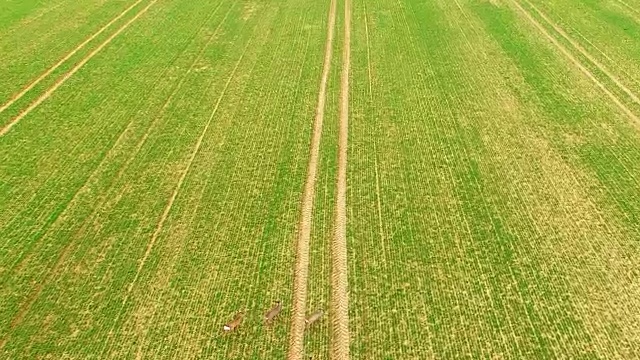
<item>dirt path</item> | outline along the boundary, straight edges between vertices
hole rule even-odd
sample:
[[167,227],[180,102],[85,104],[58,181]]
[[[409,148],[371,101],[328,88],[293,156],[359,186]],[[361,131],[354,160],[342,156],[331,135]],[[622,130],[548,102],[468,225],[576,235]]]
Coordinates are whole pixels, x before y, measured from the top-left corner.
[[636,115],[614,94],[601,82],[586,68],[554,37],[515,0],[510,0],[526,18],[546,37],[554,44],[559,51],[563,54],[581,71],[590,79],[631,119],[634,121],[636,126],[640,126],[640,118]]
[[153,0],[143,9],[108,38],[89,54],[66,74],[50,87],[46,92],[33,102],[24,110],[21,112],[5,126],[0,131],[0,136],[4,136],[10,129],[48,98],[61,86],[79,70],[90,60],[113,40],[153,6],[158,0]]
[[328,17],[327,39],[325,46],[325,54],[312,135],[307,174],[301,205],[301,212],[298,227],[298,232],[296,248],[296,262],[294,272],[294,283],[291,326],[288,355],[288,360],[301,360],[304,355],[304,338],[307,292],[308,271],[309,263],[309,245],[311,233],[311,227],[319,153],[325,107],[327,86],[333,50],[334,29],[336,18],[336,0],[332,0]]
[[[132,9],[144,0],[138,0],[101,28],[68,53],[64,57],[34,80],[22,90],[18,93],[11,97],[9,101],[0,107],[0,114],[21,98],[45,78],[48,76],[69,59],[90,42],[100,35],[108,28],[128,13]],[[56,7],[61,5],[59,3]]]
[[346,225],[347,221],[346,201],[347,195],[347,160],[348,138],[349,94],[350,50],[351,24],[351,5],[350,0],[345,0],[345,15],[343,60],[341,76],[338,155],[337,194],[336,204],[335,233],[332,245],[332,287],[331,291],[332,321],[331,358],[338,360],[345,360],[349,358],[349,329],[348,306],[348,275]]

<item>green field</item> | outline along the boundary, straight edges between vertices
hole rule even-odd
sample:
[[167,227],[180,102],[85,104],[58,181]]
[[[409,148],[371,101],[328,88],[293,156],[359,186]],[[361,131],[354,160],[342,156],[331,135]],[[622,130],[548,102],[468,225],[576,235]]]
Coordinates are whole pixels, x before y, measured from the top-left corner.
[[[476,359],[640,359],[640,0],[209,0],[0,0],[0,359]],[[264,325],[263,314],[279,299],[284,307],[272,325]],[[241,310],[246,315],[236,331],[225,333],[221,328]],[[320,308],[327,314],[307,329],[302,318]]]

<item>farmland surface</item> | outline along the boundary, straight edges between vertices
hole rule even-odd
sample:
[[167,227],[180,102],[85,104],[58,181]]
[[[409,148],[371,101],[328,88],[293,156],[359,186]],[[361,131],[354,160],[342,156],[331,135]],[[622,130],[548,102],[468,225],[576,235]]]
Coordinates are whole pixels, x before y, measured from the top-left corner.
[[[0,359],[309,359],[550,359],[555,358],[640,359],[640,0],[287,0],[265,1],[241,0],[0,0]],[[283,303],[282,312],[268,325],[262,316],[277,300]],[[226,333],[221,327],[239,313],[245,314],[237,329]],[[309,326],[304,317],[321,308],[325,315]]]

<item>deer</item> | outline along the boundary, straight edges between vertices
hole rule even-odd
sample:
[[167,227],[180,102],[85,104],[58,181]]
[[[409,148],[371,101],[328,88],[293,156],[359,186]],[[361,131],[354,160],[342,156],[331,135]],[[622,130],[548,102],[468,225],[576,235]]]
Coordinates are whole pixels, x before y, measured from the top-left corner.
[[311,326],[312,324],[316,322],[322,317],[324,313],[322,309],[316,311],[310,315],[305,319],[305,324],[306,322],[307,327]]
[[223,330],[226,332],[231,332],[235,330],[241,323],[243,319],[244,315],[244,311],[241,311],[235,315],[234,319],[223,326]]
[[277,301],[275,305],[269,310],[265,313],[264,320],[266,324],[271,324],[274,319],[278,316],[282,309],[282,306],[281,301]]

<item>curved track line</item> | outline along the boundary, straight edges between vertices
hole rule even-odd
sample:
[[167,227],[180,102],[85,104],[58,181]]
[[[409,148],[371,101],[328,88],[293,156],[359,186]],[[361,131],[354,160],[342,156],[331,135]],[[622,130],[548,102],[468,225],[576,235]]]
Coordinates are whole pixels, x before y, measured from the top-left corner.
[[549,24],[565,39],[584,56],[590,61],[601,71],[607,76],[622,90],[637,104],[640,105],[640,98],[632,91],[627,87],[613,74],[609,70],[590,54],[579,44],[575,41],[561,28],[557,25],[533,4],[529,0],[524,0],[527,4],[533,8],[536,13],[540,16]]
[[307,170],[307,176],[301,202],[301,209],[296,247],[296,262],[294,272],[294,283],[292,313],[288,355],[288,360],[302,360],[304,353],[304,338],[307,292],[307,285],[309,261],[309,245],[311,234],[311,227],[319,154],[326,99],[326,92],[331,63],[333,48],[334,31],[336,18],[336,0],[332,0],[328,16],[327,38],[325,46],[325,54],[314,123],[310,149],[310,155]]
[[347,196],[347,161],[348,139],[349,96],[351,10],[350,0],[345,0],[345,14],[343,60],[341,76],[341,87],[339,125],[337,189],[335,216],[335,233],[332,245],[332,289],[331,293],[332,319],[331,358],[338,360],[349,360],[349,326],[348,303],[348,271],[346,226],[347,220],[346,200]]
[[636,126],[640,126],[640,118],[636,115],[625,105],[621,101],[618,97],[614,94],[586,68],[561,44],[536,20],[515,0],[510,0],[528,20],[546,37],[552,42],[561,53],[565,55],[568,59],[604,92],[628,117],[634,121]]
[[134,278],[127,288],[126,293],[114,322],[114,326],[117,323],[127,302],[131,295],[132,291],[138,280],[142,270],[145,265],[147,260],[151,253],[159,235],[163,228],[164,224],[181,189],[182,185],[188,174],[195,158],[199,152],[200,148],[212,121],[215,116],[223,98],[250,46],[250,40],[245,47],[242,54],[236,63],[219,96],[210,116],[197,141],[183,171],[159,220],[148,244],[144,254],[137,268]]
[[54,65],[47,70],[23,89],[23,90],[11,97],[9,101],[0,107],[0,114],[4,111],[28,92],[32,89],[45,78],[53,72],[60,66],[74,55],[86,45],[97,37],[136,6],[144,0],[139,0],[126,9],[79,45],[66,55]]
[[26,116],[39,105],[46,100],[62,85],[87,63],[92,58],[111,42],[115,38],[146,12],[151,7],[159,0],[153,0],[143,9],[95,49],[73,68],[53,85],[42,95],[0,130],[0,136],[4,136],[11,128]]

